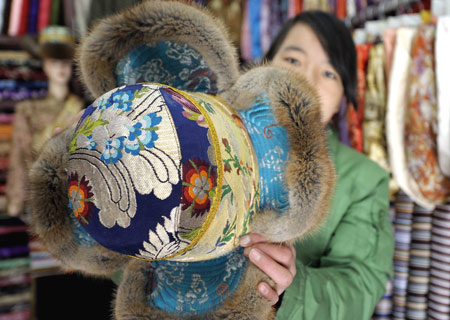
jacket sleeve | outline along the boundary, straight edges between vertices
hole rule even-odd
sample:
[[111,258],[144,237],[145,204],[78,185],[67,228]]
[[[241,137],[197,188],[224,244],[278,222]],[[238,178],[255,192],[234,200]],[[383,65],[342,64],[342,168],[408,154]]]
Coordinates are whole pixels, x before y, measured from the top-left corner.
[[[304,320],[321,319],[339,320],[358,319],[369,319],[373,312],[376,304],[384,292],[387,278],[392,276],[392,260],[394,247],[393,234],[388,212],[388,179],[385,177],[380,179],[374,188],[355,191],[358,195],[346,211],[331,238],[325,253],[320,259],[320,267],[316,268],[305,266],[297,258],[297,274],[292,284],[285,292],[282,305],[277,314],[277,319],[300,319]],[[297,250],[297,256],[302,254]]]

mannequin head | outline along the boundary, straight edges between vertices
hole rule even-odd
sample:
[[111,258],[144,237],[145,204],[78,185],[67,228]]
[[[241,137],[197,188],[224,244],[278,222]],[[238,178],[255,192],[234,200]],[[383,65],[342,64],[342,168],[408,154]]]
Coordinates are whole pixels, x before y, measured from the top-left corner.
[[45,58],[43,61],[43,70],[47,76],[49,83],[49,87],[53,84],[58,85],[68,85],[70,79],[72,74],[72,63],[70,60],[66,60],[50,58]]

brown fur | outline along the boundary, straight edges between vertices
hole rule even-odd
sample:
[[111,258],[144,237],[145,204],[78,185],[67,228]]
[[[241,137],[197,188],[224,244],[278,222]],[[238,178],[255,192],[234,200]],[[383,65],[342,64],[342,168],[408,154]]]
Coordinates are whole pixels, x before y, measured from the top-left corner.
[[173,40],[187,43],[199,52],[217,77],[217,86],[220,92],[227,89],[234,83],[238,76],[238,67],[235,49],[232,46],[224,27],[220,21],[210,15],[207,10],[176,2],[145,1],[141,4],[120,14],[112,16],[101,21],[95,26],[89,36],[83,40],[78,52],[78,61],[83,81],[95,98],[117,86],[115,78],[115,67],[119,60],[123,58],[126,53],[140,44],[152,43],[162,40]]
[[67,174],[68,147],[74,131],[73,127],[52,139],[44,146],[43,150],[30,170],[29,179],[30,196],[32,203],[32,231],[36,234],[51,253],[62,262],[64,267],[69,270],[79,270],[91,275],[110,276],[127,262],[128,258],[97,245],[91,248],[82,248],[73,237],[73,227],[68,215]]
[[249,264],[239,288],[229,298],[225,300],[221,307],[213,312],[207,313],[200,316],[189,316],[183,317],[179,314],[172,314],[156,309],[152,309],[147,302],[147,294],[146,290],[148,282],[147,262],[136,260],[128,264],[117,292],[114,309],[116,319],[120,319],[135,320],[139,319],[158,320],[162,319],[171,320],[181,319],[198,320],[233,320],[237,319],[244,320],[266,320],[273,319],[274,315],[274,310],[267,301],[259,294],[255,288],[261,281],[265,281],[271,284],[271,280],[256,267],[252,264]]
[[269,211],[257,214],[251,225],[251,230],[265,235],[268,240],[275,242],[280,242],[294,240],[312,233],[320,227],[329,210],[335,179],[334,167],[328,153],[324,127],[321,122],[320,106],[318,98],[315,92],[304,78],[290,71],[272,67],[264,66],[252,69],[241,76],[233,87],[222,95],[229,103],[237,109],[248,109],[259,95],[266,93],[272,105],[279,124],[286,129],[290,146],[290,160],[287,165],[285,174],[290,206],[288,213],[281,216],[275,212]]
[[[275,242],[291,241],[302,238],[318,229],[324,220],[329,209],[335,177],[333,166],[328,154],[324,127],[321,122],[319,101],[315,92],[303,78],[289,71],[265,66],[253,68],[238,78],[236,56],[221,25],[206,12],[181,3],[148,1],[124,13],[102,20],[82,43],[79,53],[79,62],[82,76],[91,93],[96,97],[116,87],[114,72],[116,64],[127,52],[139,44],[163,40],[174,40],[188,43],[198,50],[218,77],[218,86],[223,98],[236,109],[248,109],[259,95],[266,93],[273,107],[275,117],[288,133],[290,148],[290,159],[286,168],[286,186],[289,191],[290,210],[282,217],[271,211],[256,214],[250,229],[265,235],[268,240]],[[73,128],[51,140],[44,149],[31,172],[31,180],[35,231],[48,246],[50,251],[68,267],[92,274],[108,275],[122,266],[125,270],[114,304],[115,319],[183,319],[180,315],[169,314],[157,309],[151,309],[147,300],[148,271],[145,262],[124,257],[99,246],[89,249],[80,247],[73,238],[70,220],[67,215],[67,176],[66,169],[68,147]],[[270,305],[257,291],[256,286],[262,281],[273,283],[260,270],[250,263],[237,290],[216,311],[200,316],[192,316],[188,319],[227,319],[262,320],[274,318],[274,311]]]

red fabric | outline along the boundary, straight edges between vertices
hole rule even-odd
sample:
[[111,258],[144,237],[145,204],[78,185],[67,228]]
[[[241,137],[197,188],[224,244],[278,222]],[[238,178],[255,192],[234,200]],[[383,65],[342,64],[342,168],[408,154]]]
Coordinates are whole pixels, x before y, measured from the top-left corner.
[[21,0],[23,1],[22,4],[20,18],[19,26],[19,30],[18,34],[21,35],[25,34],[27,32],[28,16],[30,6],[29,4],[29,0]]
[[336,16],[341,19],[347,18],[346,17],[346,0],[337,0]]
[[38,24],[38,32],[49,25],[50,17],[51,4],[51,0],[40,0],[39,5]]
[[356,111],[352,105],[350,105],[347,111],[346,117],[348,126],[349,133],[350,145],[356,150],[363,153],[363,140],[362,127],[364,111],[365,94],[366,86],[366,71],[370,48],[371,48],[372,44],[361,44],[356,46],[357,56],[357,98],[358,108]]

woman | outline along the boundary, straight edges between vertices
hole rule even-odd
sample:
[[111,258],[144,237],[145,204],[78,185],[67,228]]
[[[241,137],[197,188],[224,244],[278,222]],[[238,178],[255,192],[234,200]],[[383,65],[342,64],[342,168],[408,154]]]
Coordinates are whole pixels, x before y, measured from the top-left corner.
[[322,102],[322,122],[329,127],[329,146],[338,177],[331,211],[327,222],[316,234],[293,246],[267,243],[261,235],[249,234],[241,238],[241,243],[250,259],[277,284],[273,287],[263,282],[258,285],[259,292],[274,304],[282,297],[276,319],[369,319],[377,302],[384,293],[386,281],[392,272],[393,236],[388,214],[388,174],[374,163],[359,153],[339,143],[336,132],[330,124],[333,117],[337,113],[343,97],[356,106],[356,51],[349,31],[341,21],[329,14],[317,11],[307,11],[291,19],[285,24],[273,43],[266,56],[267,61],[272,65],[290,68],[306,77],[317,90]]

